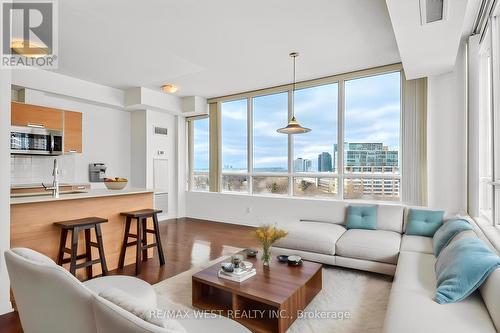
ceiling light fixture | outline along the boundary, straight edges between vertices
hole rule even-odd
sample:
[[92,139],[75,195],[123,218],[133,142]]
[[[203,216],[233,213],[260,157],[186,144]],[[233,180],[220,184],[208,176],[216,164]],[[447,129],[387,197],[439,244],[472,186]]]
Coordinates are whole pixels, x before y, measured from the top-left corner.
[[174,93],[178,91],[179,87],[173,84],[167,84],[165,85],[164,85],[160,88],[165,92],[170,93]]
[[300,54],[297,52],[293,52],[288,55],[293,59],[293,84],[291,100],[291,110],[292,116],[288,123],[286,127],[277,129],[277,133],[290,134],[299,134],[306,133],[311,131],[311,129],[301,126],[298,122],[295,117],[294,110],[294,95],[296,84],[296,59]]

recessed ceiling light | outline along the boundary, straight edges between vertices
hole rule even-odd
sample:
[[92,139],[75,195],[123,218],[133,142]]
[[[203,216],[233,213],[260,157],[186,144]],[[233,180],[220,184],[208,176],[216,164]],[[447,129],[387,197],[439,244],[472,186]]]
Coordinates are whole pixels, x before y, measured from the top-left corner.
[[170,93],[174,93],[178,91],[179,87],[173,84],[167,84],[165,85],[164,85],[160,88],[165,92]]

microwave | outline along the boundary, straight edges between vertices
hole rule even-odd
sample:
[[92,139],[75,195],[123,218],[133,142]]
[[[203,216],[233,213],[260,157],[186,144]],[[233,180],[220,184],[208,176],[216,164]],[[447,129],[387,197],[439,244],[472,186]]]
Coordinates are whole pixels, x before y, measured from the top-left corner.
[[11,126],[11,142],[10,146],[11,154],[40,155],[61,155],[63,152],[63,135],[62,131],[46,129],[42,127],[31,127]]

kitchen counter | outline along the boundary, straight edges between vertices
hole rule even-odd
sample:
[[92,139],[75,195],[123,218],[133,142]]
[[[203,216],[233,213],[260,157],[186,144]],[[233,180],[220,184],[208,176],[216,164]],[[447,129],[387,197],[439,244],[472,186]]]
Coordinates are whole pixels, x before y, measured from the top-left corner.
[[117,196],[138,194],[147,193],[152,193],[153,190],[141,188],[135,188],[132,187],[121,190],[96,189],[92,189],[87,192],[76,193],[66,194],[62,193],[59,198],[53,198],[50,192],[45,195],[22,196],[16,197],[11,197],[10,201],[11,205],[22,204],[34,203],[39,202],[48,202],[68,200],[72,200],[90,198],[104,197],[111,196]]
[[[119,213],[150,208],[154,208],[154,195],[153,190],[129,187],[122,190],[92,189],[86,193],[61,194],[60,198],[54,199],[51,195],[18,197],[11,198],[11,222],[10,226],[11,236],[10,247],[27,247],[44,254],[57,261],[61,230],[53,224],[56,222],[91,217],[99,217],[109,220],[101,225],[106,259],[109,271],[117,268],[125,227],[125,218]],[[129,249],[125,257],[125,265],[135,263],[135,250]],[[79,246],[78,253],[85,253],[84,235],[82,231],[79,236]],[[81,280],[85,278],[85,269],[79,269],[77,275]],[[101,270],[100,265],[94,265],[93,269],[96,276]],[[93,260],[97,255],[97,249],[93,248]],[[150,258],[153,254],[153,248],[147,250]],[[153,235],[148,233],[149,242],[153,242]],[[151,228],[152,221],[148,221],[148,228]],[[91,238],[95,240],[94,230]],[[69,243],[65,247],[70,248]]]
[[[42,183],[27,183],[25,184],[13,184],[11,185],[11,189],[28,189],[39,188],[43,188],[43,187]],[[60,183],[60,186],[85,186],[89,185],[89,183]],[[44,182],[45,185],[50,186],[52,185],[52,181],[47,181],[49,182]]]

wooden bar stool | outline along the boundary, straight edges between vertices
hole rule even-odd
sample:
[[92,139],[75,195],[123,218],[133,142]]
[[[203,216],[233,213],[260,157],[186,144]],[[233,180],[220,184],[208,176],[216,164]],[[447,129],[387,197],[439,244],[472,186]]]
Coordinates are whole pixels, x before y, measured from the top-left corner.
[[[69,262],[70,264],[70,274],[75,275],[77,269],[86,268],[87,275],[87,279],[93,278],[92,265],[101,263],[102,275],[107,275],[108,271],[105,258],[103,245],[102,234],[100,224],[108,221],[109,220],[97,217],[88,217],[86,218],[64,221],[54,223],[54,225],[61,228],[61,235],[57,262],[59,266]],[[83,230],[85,233],[85,253],[80,255],[77,254],[78,246],[78,233]],[[99,258],[93,260],[91,249],[93,247],[97,248],[99,253]],[[66,242],[68,234],[68,231],[71,231],[71,247],[66,249]],[[91,229],[95,228],[96,242],[91,242]],[[77,264],[76,261],[81,259],[85,259],[84,262]],[[69,258],[64,258],[65,253],[71,254]]]
[[[121,215],[126,217],[126,223],[124,237],[120,254],[118,267],[123,269],[125,257],[127,247],[136,245],[136,275],[140,274],[141,270],[141,252],[142,254],[142,261],[147,261],[148,257],[147,252],[147,248],[157,247],[160,264],[164,266],[165,262],[159,229],[157,214],[162,212],[163,210],[147,209],[128,212],[122,212]],[[130,231],[132,219],[137,219],[137,229],[136,234],[131,234]],[[147,244],[147,233],[151,233],[155,235],[155,243]],[[152,217],[153,223],[153,229],[147,229],[147,219]],[[129,242],[128,238],[135,238],[135,241]]]

